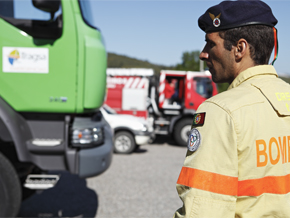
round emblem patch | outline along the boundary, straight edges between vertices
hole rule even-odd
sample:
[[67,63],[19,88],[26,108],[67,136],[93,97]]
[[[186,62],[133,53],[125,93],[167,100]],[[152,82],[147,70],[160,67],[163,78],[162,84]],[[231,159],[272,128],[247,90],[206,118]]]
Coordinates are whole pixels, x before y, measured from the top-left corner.
[[219,27],[221,23],[221,22],[219,18],[215,18],[213,21],[213,25],[216,27]]
[[190,133],[188,141],[188,149],[193,152],[197,150],[200,144],[201,140],[201,136],[198,130],[194,128],[194,129],[191,130]]

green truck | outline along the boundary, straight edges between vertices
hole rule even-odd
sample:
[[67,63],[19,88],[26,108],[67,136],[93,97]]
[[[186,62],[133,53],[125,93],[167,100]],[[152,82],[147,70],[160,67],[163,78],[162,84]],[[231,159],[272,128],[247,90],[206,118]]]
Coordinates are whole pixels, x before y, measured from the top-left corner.
[[106,70],[107,56],[102,36],[99,29],[94,25],[91,9],[90,0],[0,0],[0,46],[2,50],[0,73],[0,217],[16,216],[21,202],[23,187],[34,189],[43,189],[52,187],[60,177],[45,172],[65,170],[85,178],[100,174],[108,168],[111,162],[113,146],[112,140],[113,133],[110,127],[98,109],[102,106],[106,90]]

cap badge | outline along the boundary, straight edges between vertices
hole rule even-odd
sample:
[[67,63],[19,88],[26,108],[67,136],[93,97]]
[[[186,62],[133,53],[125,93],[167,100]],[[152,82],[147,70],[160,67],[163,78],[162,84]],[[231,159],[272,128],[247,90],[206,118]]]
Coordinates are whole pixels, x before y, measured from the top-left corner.
[[213,21],[213,25],[216,27],[219,27],[221,23],[220,19],[219,19],[221,15],[221,13],[215,17],[215,15],[210,13],[209,11],[209,15]]

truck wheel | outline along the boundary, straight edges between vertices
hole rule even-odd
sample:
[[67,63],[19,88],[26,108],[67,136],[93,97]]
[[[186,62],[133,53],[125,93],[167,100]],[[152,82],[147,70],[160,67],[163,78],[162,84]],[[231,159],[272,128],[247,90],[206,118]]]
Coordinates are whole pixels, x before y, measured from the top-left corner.
[[14,168],[10,162],[5,156],[0,153],[0,217],[16,217],[20,206],[21,200],[21,188],[19,179],[16,172]]
[[135,149],[136,145],[133,137],[131,133],[125,131],[121,131],[117,133],[116,134],[114,140],[114,152],[117,153],[124,154],[128,154],[132,152]]
[[174,138],[178,145],[183,146],[187,146],[188,138],[189,133],[191,129],[192,120],[190,119],[182,119],[184,120],[180,120],[175,126],[174,131]]

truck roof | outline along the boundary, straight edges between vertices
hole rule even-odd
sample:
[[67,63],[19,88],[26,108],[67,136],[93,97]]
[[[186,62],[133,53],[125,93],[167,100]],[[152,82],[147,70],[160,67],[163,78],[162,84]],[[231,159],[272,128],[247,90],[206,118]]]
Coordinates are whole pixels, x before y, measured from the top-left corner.
[[[149,68],[107,68],[107,76],[153,76],[154,74],[154,70]],[[209,71],[188,71],[170,70],[161,70],[160,74],[161,73],[164,73],[168,75],[174,75],[179,76],[189,74],[197,76],[209,76],[211,75]]]
[[154,75],[154,73],[153,69],[137,68],[108,68],[107,71],[107,75],[110,76],[143,76],[150,76]]
[[161,70],[160,74],[161,73],[165,73],[167,75],[184,75],[188,74],[195,75],[211,75],[209,71],[187,71],[171,70]]

